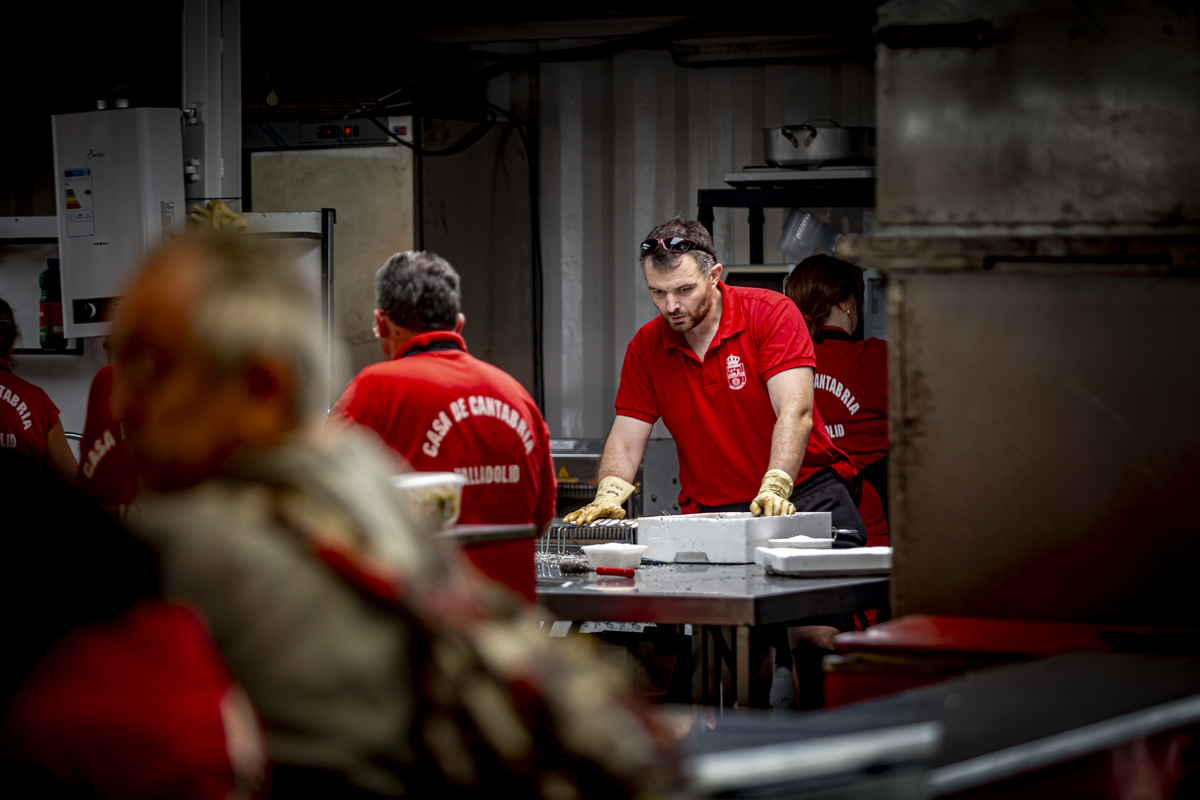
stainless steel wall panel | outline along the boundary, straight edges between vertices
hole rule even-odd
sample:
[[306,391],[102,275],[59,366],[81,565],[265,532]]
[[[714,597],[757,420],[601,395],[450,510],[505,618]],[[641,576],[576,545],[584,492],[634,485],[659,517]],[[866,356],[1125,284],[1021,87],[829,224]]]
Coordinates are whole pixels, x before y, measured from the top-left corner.
[[543,269],[543,340],[544,374],[546,385],[544,414],[552,436],[564,436],[564,411],[563,362],[570,350],[567,337],[564,333],[566,310],[564,306],[563,229],[570,223],[563,220],[562,152],[572,145],[561,141],[563,127],[559,120],[560,110],[560,64],[551,64],[543,68],[540,73],[541,101],[538,105],[540,113],[540,153],[542,243],[543,263],[554,267]]
[[[1200,495],[1200,428],[1193,419],[1200,387],[1200,340],[1194,335],[1200,303],[1200,280],[1108,268],[1024,263],[1007,270],[931,274],[893,273],[889,287],[892,316],[892,508],[895,612],[1116,621],[1144,624],[1191,624],[1197,604],[1191,586],[1200,550],[1193,500]],[[1154,319],[1153,335],[1141,321]]]
[[[424,247],[448,259],[463,279],[462,309],[467,321],[462,333],[472,354],[507,371],[532,393],[534,369],[532,318],[532,252],[527,155],[516,131],[504,126],[496,126],[475,146],[453,157],[423,158],[423,186]],[[435,150],[455,142],[475,126],[471,121],[425,121],[423,135],[426,145]],[[378,358],[378,349],[370,332],[369,305],[361,309],[367,321],[362,333]],[[408,227],[404,221],[388,219],[383,222]],[[375,270],[382,262],[361,267]]]
[[880,8],[880,27],[989,21],[995,28],[997,43],[984,47],[927,47],[896,49],[877,44],[878,103],[880,117],[878,211],[880,231],[1017,235],[1072,234],[1131,235],[1146,229],[1173,230],[1200,228],[1200,151],[1193,144],[1200,123],[1200,37],[1195,6],[1151,1],[1095,4],[968,0],[951,4],[896,0]]
[[[870,68],[857,65],[836,70],[807,66],[682,68],[664,52],[633,50],[595,61],[546,63],[536,71],[536,96],[524,99],[539,133],[542,182],[542,234],[545,281],[544,334],[547,420],[555,437],[603,437],[611,425],[620,368],[628,340],[656,312],[637,267],[636,246],[652,226],[677,214],[696,216],[696,191],[702,188],[725,188],[724,173],[761,161],[761,127],[830,116],[829,97],[836,93],[845,112],[851,96],[855,121],[872,125]],[[723,263],[749,262],[747,213],[745,209],[717,209],[714,239]],[[781,258],[773,249],[785,212],[768,211],[765,241],[768,260]],[[514,80],[509,97],[514,109],[522,104],[521,86]],[[667,435],[659,424],[654,436]]]
[[581,64],[581,96],[583,100],[583,157],[578,167],[582,175],[583,223],[582,249],[583,257],[583,348],[580,368],[583,373],[584,392],[582,410],[583,428],[587,428],[589,420],[612,420],[612,402],[606,399],[615,395],[616,377],[606,367],[612,361],[613,342],[607,331],[611,328],[614,302],[612,259],[612,207],[610,174],[612,169],[611,96],[606,90],[612,75],[604,62],[591,61]]

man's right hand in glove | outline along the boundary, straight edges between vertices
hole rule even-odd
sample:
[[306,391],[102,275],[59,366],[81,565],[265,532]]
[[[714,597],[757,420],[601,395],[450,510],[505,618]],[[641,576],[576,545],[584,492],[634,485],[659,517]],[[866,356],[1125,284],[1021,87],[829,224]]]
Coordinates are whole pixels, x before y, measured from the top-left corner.
[[595,499],[590,504],[563,517],[563,523],[585,525],[599,519],[622,519],[627,515],[621,504],[636,490],[633,485],[615,476],[609,476],[600,480]]

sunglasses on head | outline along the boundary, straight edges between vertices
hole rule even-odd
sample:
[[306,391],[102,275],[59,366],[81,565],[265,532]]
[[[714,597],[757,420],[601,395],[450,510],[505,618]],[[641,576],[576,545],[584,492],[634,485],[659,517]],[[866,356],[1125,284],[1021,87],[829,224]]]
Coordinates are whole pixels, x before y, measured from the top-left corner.
[[712,254],[706,247],[686,238],[680,237],[667,237],[659,239],[648,239],[642,242],[640,246],[641,255],[645,257],[657,252],[660,248],[673,253],[684,253],[694,250]]

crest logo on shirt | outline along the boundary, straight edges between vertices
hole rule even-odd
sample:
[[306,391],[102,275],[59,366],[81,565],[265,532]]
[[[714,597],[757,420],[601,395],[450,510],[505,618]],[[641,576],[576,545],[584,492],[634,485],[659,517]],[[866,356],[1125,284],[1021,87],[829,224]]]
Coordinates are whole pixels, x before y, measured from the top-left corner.
[[726,372],[730,388],[734,390],[738,390],[744,387],[747,382],[746,374],[744,366],[740,358],[736,355],[729,355],[726,361]]

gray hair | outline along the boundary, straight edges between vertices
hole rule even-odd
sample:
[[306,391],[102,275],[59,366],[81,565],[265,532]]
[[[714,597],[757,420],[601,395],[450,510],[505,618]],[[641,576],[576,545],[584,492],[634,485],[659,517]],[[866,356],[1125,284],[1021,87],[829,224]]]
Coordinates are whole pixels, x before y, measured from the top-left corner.
[[[646,239],[662,239],[679,236],[690,240],[700,246],[688,252],[693,256],[703,276],[709,277],[717,262],[713,241],[710,233],[700,222],[678,216],[657,226],[647,235]],[[674,270],[686,254],[672,253],[661,249],[641,260],[643,268],[648,264],[658,271],[663,272]]]
[[418,333],[436,330],[455,330],[461,307],[460,277],[450,264],[440,256],[426,251],[404,251],[391,256],[376,274],[376,307],[385,313],[392,322],[399,326]]
[[192,333],[219,374],[233,374],[258,358],[267,357],[281,360],[290,370],[296,387],[295,412],[299,420],[326,409],[328,402],[328,367],[319,302],[315,289],[304,281],[299,265],[243,235],[190,236],[188,244],[196,246],[202,254],[201,277],[190,315]]

